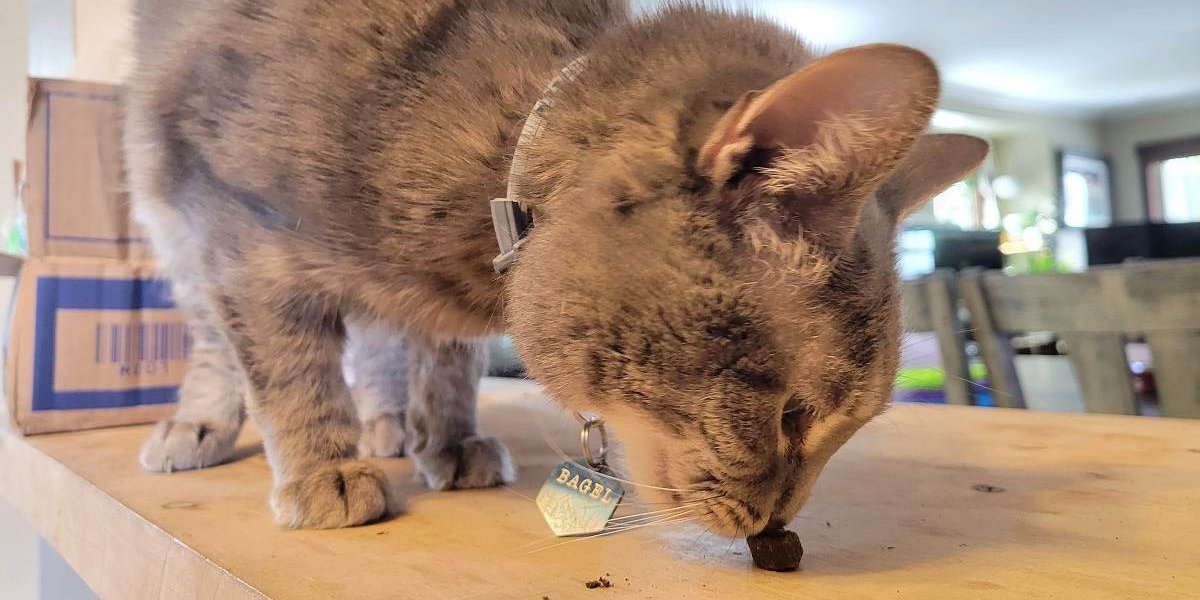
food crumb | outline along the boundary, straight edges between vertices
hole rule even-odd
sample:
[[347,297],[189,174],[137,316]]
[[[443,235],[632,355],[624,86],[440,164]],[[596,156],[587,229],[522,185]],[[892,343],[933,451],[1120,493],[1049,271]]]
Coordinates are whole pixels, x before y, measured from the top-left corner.
[[985,493],[1000,493],[1006,491],[1004,488],[987,484],[978,484],[973,486],[973,490]]
[[895,546],[886,546],[886,549],[889,550],[894,550],[895,548]]
[[830,528],[832,527],[831,522],[827,521],[825,523],[828,528]]
[[606,577],[599,577],[598,579],[585,582],[585,586],[587,589],[608,588],[612,587],[611,581]]

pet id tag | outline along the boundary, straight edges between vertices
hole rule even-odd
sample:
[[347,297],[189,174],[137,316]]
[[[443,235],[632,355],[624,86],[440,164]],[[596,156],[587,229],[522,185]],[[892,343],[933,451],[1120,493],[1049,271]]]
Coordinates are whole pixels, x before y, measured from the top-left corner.
[[[554,534],[561,537],[593,534],[603,531],[617,508],[623,496],[624,490],[620,482],[606,474],[607,436],[602,420],[589,418],[584,420],[581,439],[586,465],[570,461],[562,463],[553,469],[537,495],[536,502],[544,518]],[[600,433],[600,448],[598,456],[593,456],[589,442],[590,432],[594,429]]]

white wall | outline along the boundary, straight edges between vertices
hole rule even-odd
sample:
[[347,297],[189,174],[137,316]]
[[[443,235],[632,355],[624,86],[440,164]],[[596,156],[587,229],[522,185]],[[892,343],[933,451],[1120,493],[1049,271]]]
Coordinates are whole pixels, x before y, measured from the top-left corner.
[[1056,153],[1062,149],[1091,152],[1099,151],[1102,147],[1098,124],[1092,120],[1064,115],[1018,113],[998,110],[951,101],[944,106],[961,117],[955,127],[947,128],[986,137],[992,142],[993,176],[1010,175],[1020,183],[1020,191],[1013,200],[1000,200],[1000,214],[1031,211],[1050,212],[1056,210],[1057,182]]
[[13,164],[15,160],[24,161],[27,105],[26,67],[28,54],[26,9],[25,0],[0,0],[0,15],[5,15],[0,21],[0,226],[7,221],[15,204],[15,183],[13,177]]
[[70,75],[71,79],[117,83],[123,82],[131,65],[132,34],[131,19],[134,0],[76,0],[75,5],[75,63]]
[[131,63],[131,17],[135,0],[36,0],[28,5],[29,14],[30,48],[29,71],[33,76],[113,83],[123,82]]
[[1140,166],[1136,151],[1137,146],[1141,144],[1168,141],[1200,135],[1200,105],[1190,107],[1110,117],[1103,120],[1100,125],[1100,130],[1104,151],[1112,160],[1115,194],[1115,218],[1120,221],[1140,221],[1146,219],[1145,204],[1141,179]]
[[122,83],[131,62],[131,17],[134,0],[0,0],[0,82],[0,232],[8,221],[16,204],[13,161],[24,160],[27,113],[27,77],[31,71],[34,75],[114,83]]

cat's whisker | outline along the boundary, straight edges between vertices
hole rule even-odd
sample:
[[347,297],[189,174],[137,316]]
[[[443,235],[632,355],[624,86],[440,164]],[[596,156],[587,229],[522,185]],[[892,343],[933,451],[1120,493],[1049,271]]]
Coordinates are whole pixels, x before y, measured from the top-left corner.
[[946,376],[958,380],[965,382],[974,387],[986,390],[992,393],[998,394],[1010,397],[1014,397],[1013,394],[989,387],[973,380],[952,374],[946,373]]
[[651,527],[673,525],[693,521],[698,519],[699,515],[690,515],[683,517],[666,519],[659,521],[612,530],[608,530],[592,535],[568,540],[545,547],[529,551],[527,554],[532,554],[570,544],[613,535],[620,533],[625,533],[635,529],[641,529]]
[[[905,330],[901,333],[906,336],[916,334],[925,334],[933,338],[933,332],[917,330]],[[973,333],[978,329],[973,327],[966,328],[954,331],[954,333],[958,334]],[[924,340],[918,339],[912,341],[922,341]],[[910,338],[903,341],[909,341],[912,339]]]
[[549,448],[565,461],[576,465],[580,464],[576,460],[565,453],[565,452],[554,440],[547,429],[546,424],[541,418],[536,418],[541,435]]
[[631,515],[627,515],[610,519],[609,525],[616,525],[621,526],[634,524],[676,514],[681,514],[691,512],[703,504],[701,503],[682,505],[674,508]]
[[[600,532],[588,535],[571,538],[560,543],[535,549],[528,553],[537,552],[574,541],[578,541],[625,531],[626,528],[606,528]],[[512,548],[513,552],[555,540],[560,540],[561,536],[549,535]],[[665,517],[662,521],[669,521]],[[677,518],[672,515],[671,519]]]
[[511,486],[501,486],[506,491],[522,498],[530,502],[535,502],[534,498],[531,497],[516,489]]
[[[626,499],[621,502],[632,506],[644,506],[648,507],[657,506],[677,506],[679,502],[672,501],[652,502],[648,502]],[[710,498],[702,498],[700,499],[694,499],[696,501],[706,500]]]
[[612,533],[642,528],[646,526],[673,522],[679,519],[688,518],[698,518],[700,515],[694,511],[688,511],[682,513],[666,515],[640,522],[625,524],[619,524],[607,526],[602,531],[606,533]]
[[[622,506],[639,507],[672,507],[680,505],[678,501],[647,502],[627,497],[622,500]],[[690,498],[685,500],[685,502],[704,502],[725,496],[722,494],[710,496],[699,498]]]
[[[689,515],[704,503],[698,502],[693,505],[676,507],[661,511],[651,511],[657,514],[643,513],[623,516],[612,519],[604,531],[613,532],[625,530],[629,528],[661,521],[665,521]],[[555,535],[550,535],[513,547],[511,551],[517,551],[556,539],[560,537]],[[639,516],[644,521],[635,521]],[[593,534],[585,537],[593,537],[597,534]]]
[[705,492],[711,490],[673,488],[641,483],[630,480],[612,476],[613,475],[605,475],[619,482],[639,487],[669,492],[684,493],[688,494]]
[[732,549],[735,541],[741,536],[741,532],[742,526],[738,524],[735,530],[735,536],[731,537],[729,546],[727,547],[726,554],[733,550]]
[[694,502],[696,503],[691,503],[679,505],[667,508],[659,509],[637,513],[617,516],[610,520],[612,521],[617,521],[631,519],[653,514],[670,512],[683,510],[704,504],[701,502]]
[[[946,372],[943,368],[933,368],[940,372],[945,376],[957,380],[962,381],[973,387],[984,390],[1007,397],[1016,397],[1012,394],[987,386],[972,379],[966,378]],[[906,381],[916,381],[915,379],[904,375],[898,375],[896,379]]]
[[536,419],[541,433],[545,442],[556,454],[566,462],[585,470],[593,473],[597,473],[621,483],[644,488],[668,492],[685,493],[696,493],[706,491],[704,490],[673,488],[642,483],[619,477],[613,474],[600,473],[588,465],[582,463],[567,454],[553,439],[547,430],[544,422],[540,419]]

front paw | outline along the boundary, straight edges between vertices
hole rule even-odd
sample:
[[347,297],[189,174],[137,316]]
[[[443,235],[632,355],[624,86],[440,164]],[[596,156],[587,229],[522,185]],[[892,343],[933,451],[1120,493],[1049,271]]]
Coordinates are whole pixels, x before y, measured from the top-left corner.
[[375,521],[387,515],[389,511],[389,493],[386,479],[378,469],[359,460],[323,465],[301,476],[277,485],[272,494],[271,505],[277,523],[289,528],[326,529],[353,526]]
[[482,436],[472,436],[456,444],[436,449],[431,449],[414,454],[417,470],[429,488],[438,490],[482,488],[511,483],[516,478],[515,468],[508,450],[497,438]]
[[212,423],[195,423],[169,419],[159,422],[143,445],[139,457],[139,462],[146,470],[162,472],[203,468],[221,463],[232,454],[239,427]]
[[403,414],[388,413],[376,417],[364,422],[358,446],[358,454],[360,458],[377,457],[394,457],[403,455],[406,436]]

